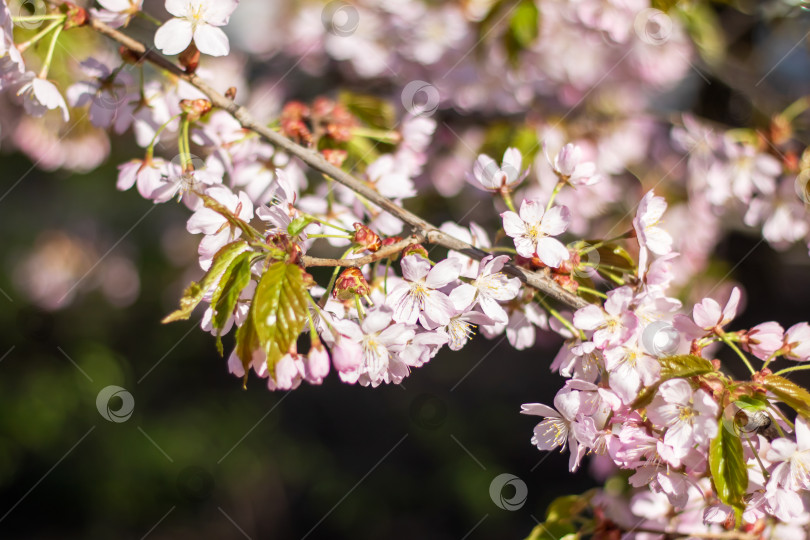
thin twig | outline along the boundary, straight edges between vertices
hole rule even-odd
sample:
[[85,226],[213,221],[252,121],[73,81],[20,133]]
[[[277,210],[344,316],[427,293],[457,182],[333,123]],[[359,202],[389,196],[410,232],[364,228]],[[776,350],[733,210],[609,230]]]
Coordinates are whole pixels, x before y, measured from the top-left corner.
[[[410,226],[415,234],[424,238],[427,243],[435,244],[464,254],[479,260],[485,257],[487,253],[442,231],[416,215],[400,207],[393,201],[383,196],[370,186],[328,162],[318,153],[299,145],[256,121],[245,108],[219,93],[195,74],[186,72],[156,51],[146,48],[144,44],[92,17],[88,21],[89,27],[126,47],[147,61],[187,81],[206,95],[213,105],[230,113],[243,127],[256,133],[266,140],[298,158],[312,168],[321,172],[360,195]],[[552,298],[574,308],[584,307],[589,303],[558,285],[546,274],[530,271],[511,264],[504,266],[504,271],[519,278],[523,282]]]
[[302,262],[305,267],[327,266],[330,267],[354,267],[359,268],[365,265],[396,255],[409,246],[420,243],[424,239],[417,235],[414,235],[408,238],[384,247],[373,253],[362,257],[350,259],[345,259],[322,258],[307,256],[302,256]]

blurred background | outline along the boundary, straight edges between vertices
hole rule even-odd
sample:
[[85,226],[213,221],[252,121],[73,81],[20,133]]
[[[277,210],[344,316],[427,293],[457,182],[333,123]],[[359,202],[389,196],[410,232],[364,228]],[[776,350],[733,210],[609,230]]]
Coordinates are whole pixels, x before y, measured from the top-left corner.
[[[399,385],[373,389],[341,384],[333,373],[320,388],[305,385],[291,393],[269,393],[261,381],[251,378],[245,390],[216,354],[213,337],[197,329],[200,313],[187,322],[163,326],[159,320],[173,308],[188,281],[196,278],[196,239],[185,233],[186,208],[171,204],[156,206],[132,193],[117,192],[115,165],[132,157],[129,138],[113,139],[109,163],[88,173],[42,172],[26,156],[10,151],[2,156],[3,179],[0,183],[0,228],[4,244],[0,260],[0,538],[273,538],[430,539],[523,538],[542,517],[546,505],[556,496],[583,491],[595,485],[590,456],[577,474],[568,473],[568,454],[538,452],[529,442],[536,419],[518,415],[522,402],[551,402],[562,381],[548,370],[561,341],[541,332],[534,348],[518,352],[503,340],[490,342],[478,337],[459,354],[445,350]],[[714,273],[746,287],[746,306],[732,330],[774,319],[786,327],[808,318],[810,301],[808,250],[802,243],[779,253],[755,236],[741,232],[723,238],[715,251]],[[756,23],[757,14],[715,4],[711,7],[735,50],[755,49],[776,59],[790,53],[767,88],[776,112],[807,90],[807,17]],[[738,91],[732,62],[725,74],[694,73],[662,100],[661,110],[688,109],[733,126],[747,124],[757,113],[746,95]],[[423,196],[408,205],[436,223],[462,218],[470,206],[465,194],[446,201],[428,184]],[[514,475],[528,487],[527,503],[516,511],[500,508],[489,494],[492,480],[505,472]],[[98,392],[112,385],[125,389],[135,402],[130,418],[106,420],[97,407]],[[307,99],[345,82],[332,72],[329,79],[289,78],[287,96]],[[290,66],[271,62],[251,76],[278,75]],[[110,410],[119,409],[126,394],[111,397]],[[465,115],[452,110],[439,113],[456,119]],[[810,385],[810,378],[798,375],[794,380]]]

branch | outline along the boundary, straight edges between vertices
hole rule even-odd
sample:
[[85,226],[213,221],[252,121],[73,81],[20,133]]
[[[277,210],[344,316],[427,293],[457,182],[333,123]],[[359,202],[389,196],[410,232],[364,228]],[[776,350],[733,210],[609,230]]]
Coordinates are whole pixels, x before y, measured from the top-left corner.
[[396,255],[409,246],[423,242],[424,238],[418,235],[414,235],[408,238],[384,247],[373,253],[359,258],[347,259],[342,259],[322,258],[307,256],[302,256],[302,262],[305,267],[321,266],[336,267],[354,267],[359,268],[367,264]]
[[[369,186],[328,162],[318,153],[301,146],[256,121],[245,108],[219,93],[195,74],[186,72],[163,56],[140,42],[94,18],[89,18],[89,27],[126,47],[144,59],[188,82],[205,94],[215,107],[228,111],[246,129],[253,131],[269,142],[295,156],[312,168],[323,173],[381,208],[410,226],[416,235],[424,238],[426,242],[442,246],[480,260],[485,257],[487,253],[442,231],[416,215],[404,209]],[[530,271],[508,263],[504,268],[505,272],[517,277],[523,282],[548,296],[573,308],[588,306],[586,301],[561,287],[546,274]]]

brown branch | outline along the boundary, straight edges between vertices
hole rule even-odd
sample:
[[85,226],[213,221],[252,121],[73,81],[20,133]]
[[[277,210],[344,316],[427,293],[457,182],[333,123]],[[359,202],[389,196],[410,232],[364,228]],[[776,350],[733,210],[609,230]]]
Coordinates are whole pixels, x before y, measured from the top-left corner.
[[[410,226],[416,234],[424,238],[426,242],[442,246],[480,260],[489,254],[442,231],[433,225],[401,207],[366,184],[328,162],[318,153],[301,146],[256,121],[247,110],[216,91],[194,73],[188,73],[154,50],[146,48],[144,44],[94,18],[89,18],[88,26],[124,46],[146,60],[188,82],[205,94],[213,105],[229,112],[243,127],[256,133],[269,142],[295,156],[312,168],[325,174],[373,203]],[[530,271],[508,263],[503,269],[523,282],[548,296],[573,308],[579,308],[588,305],[586,301],[561,287],[546,274]]]
[[334,267],[354,267],[358,268],[371,263],[393,256],[397,254],[407,247],[424,241],[424,239],[418,235],[414,235],[408,238],[384,247],[373,253],[359,258],[349,259],[342,259],[322,258],[307,256],[302,256],[302,262],[305,267],[325,266]]

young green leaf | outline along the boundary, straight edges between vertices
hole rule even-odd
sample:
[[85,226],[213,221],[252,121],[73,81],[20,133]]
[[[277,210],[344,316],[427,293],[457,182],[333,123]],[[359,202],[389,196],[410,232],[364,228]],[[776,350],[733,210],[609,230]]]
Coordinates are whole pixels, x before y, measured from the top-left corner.
[[251,275],[250,271],[252,252],[244,252],[235,258],[223,275],[212,297],[211,304],[214,309],[214,315],[212,319],[212,327],[217,330],[217,349],[222,357],[223,351],[221,340],[221,331],[228,319],[232,315],[242,291],[250,282]]
[[798,413],[806,418],[810,418],[810,393],[806,389],[783,377],[776,375],[769,375],[764,378],[763,385],[780,400],[792,408]]
[[185,291],[180,301],[180,308],[167,316],[162,320],[163,324],[180,320],[187,320],[195,308],[202,300],[206,292],[217,283],[232,263],[239,255],[248,251],[249,247],[246,241],[240,239],[226,245],[215,254],[210,269],[199,283],[193,281]]
[[675,355],[658,359],[661,366],[661,379],[665,380],[673,378],[683,378],[706,374],[715,371],[714,367],[710,361],[699,356],[691,354],[685,355]]
[[252,310],[250,310],[245,320],[236,332],[236,345],[235,350],[236,354],[240,360],[245,371],[245,377],[246,377],[253,359],[253,355],[256,350],[260,348],[260,341],[254,323]]
[[267,365],[272,376],[276,364],[289,350],[296,340],[307,320],[308,314],[306,295],[307,291],[303,278],[303,271],[299,266],[277,261],[269,267],[260,280],[255,293],[251,309],[256,332],[261,345],[267,354]]
[[743,499],[748,486],[748,473],[743,454],[743,448],[739,436],[731,430],[726,429],[721,418],[718,427],[718,434],[711,442],[709,454],[709,464],[712,478],[718,497],[720,501],[734,508],[738,523],[745,506]]

